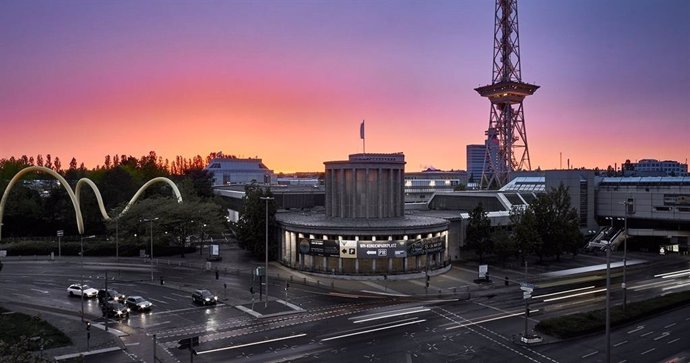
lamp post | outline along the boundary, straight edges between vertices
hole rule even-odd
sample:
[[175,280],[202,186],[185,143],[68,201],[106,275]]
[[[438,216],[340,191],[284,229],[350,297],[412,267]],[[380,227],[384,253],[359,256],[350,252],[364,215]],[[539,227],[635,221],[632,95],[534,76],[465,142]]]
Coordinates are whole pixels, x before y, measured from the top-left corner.
[[116,262],[120,263],[119,262],[119,217],[117,217],[115,218],[116,226]]
[[265,288],[266,295],[265,304],[265,308],[267,308],[268,298],[268,240],[268,206],[269,200],[273,200],[273,197],[260,197],[260,199],[265,201],[265,271],[264,269],[266,287]]
[[153,221],[155,221],[159,219],[158,217],[155,218],[143,219],[140,221],[145,222],[149,222],[150,224],[150,267],[151,281],[153,281]]
[[607,263],[606,276],[606,320],[605,324],[606,346],[606,362],[609,363],[611,362],[611,355],[610,332],[610,264],[611,244],[609,243],[606,248]]
[[81,321],[84,322],[84,261],[83,259],[84,255],[84,251],[83,246],[84,239],[90,239],[95,238],[95,235],[92,235],[85,237],[82,235],[80,239],[80,251],[81,273],[81,282],[80,289],[81,295],[80,293],[81,299]]
[[623,298],[623,310],[625,314],[627,305],[627,291],[626,280],[627,258],[627,248],[628,226],[627,222],[629,206],[631,203],[629,199],[624,202],[625,207],[624,216],[624,243],[623,266],[623,278],[622,282]]

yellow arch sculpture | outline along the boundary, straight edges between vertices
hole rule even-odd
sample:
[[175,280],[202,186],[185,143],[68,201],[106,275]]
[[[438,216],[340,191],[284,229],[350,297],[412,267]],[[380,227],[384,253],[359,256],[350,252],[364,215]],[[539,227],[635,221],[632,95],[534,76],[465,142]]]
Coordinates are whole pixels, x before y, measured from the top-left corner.
[[[80,195],[81,189],[84,184],[88,185],[92,190],[96,197],[100,212],[104,220],[110,220],[111,218],[107,213],[99,190],[95,183],[87,178],[81,178],[77,183],[73,192],[68,183],[60,174],[49,168],[38,166],[30,166],[19,171],[10,181],[3,194],[0,204],[0,241],[2,237],[2,222],[4,214],[4,208],[10,191],[16,183],[21,177],[30,172],[35,171],[44,172],[56,178],[66,190],[69,196],[75,211],[75,216],[79,234],[84,234],[84,227],[83,218],[80,207]],[[170,179],[163,177],[157,177],[145,183],[135,194],[123,210],[118,216],[122,216],[148,187],[153,184],[162,182],[170,185],[177,199],[178,203],[182,203],[182,196],[177,186]]]

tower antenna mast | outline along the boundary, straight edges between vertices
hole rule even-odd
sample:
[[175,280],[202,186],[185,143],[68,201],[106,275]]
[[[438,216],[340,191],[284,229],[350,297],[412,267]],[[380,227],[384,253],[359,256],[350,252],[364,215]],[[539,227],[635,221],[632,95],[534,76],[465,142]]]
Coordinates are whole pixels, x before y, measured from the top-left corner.
[[480,186],[483,189],[499,188],[508,182],[509,173],[518,170],[531,170],[526,128],[524,120],[523,101],[525,97],[533,94],[540,86],[522,82],[521,75],[519,44],[517,0],[496,0],[493,61],[493,71],[492,84],[474,89],[483,97],[487,97],[491,103],[489,122],[489,127],[485,134],[487,138],[485,142],[486,150]]

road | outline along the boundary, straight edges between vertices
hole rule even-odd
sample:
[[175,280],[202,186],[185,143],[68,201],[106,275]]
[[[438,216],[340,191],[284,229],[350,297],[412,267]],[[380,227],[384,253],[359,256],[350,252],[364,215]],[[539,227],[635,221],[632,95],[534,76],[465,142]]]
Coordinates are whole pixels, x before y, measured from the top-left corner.
[[[524,301],[518,287],[497,287],[479,291],[469,299],[375,295],[367,293],[335,293],[326,289],[294,283],[286,290],[286,282],[273,279],[270,289],[273,299],[280,298],[299,308],[279,315],[257,318],[236,307],[251,301],[249,290],[251,276],[224,272],[217,281],[212,273],[175,265],[155,266],[156,280],[150,280],[150,267],[144,264],[95,260],[85,260],[83,265],[72,260],[58,262],[40,261],[6,262],[0,278],[1,302],[68,316],[76,322],[81,318],[81,298],[66,296],[66,286],[82,280],[96,288],[103,288],[105,272],[109,272],[108,286],[128,295],[141,295],[154,303],[153,311],[144,313],[132,312],[129,318],[121,321],[109,320],[110,333],[119,333],[128,360],[153,362],[155,334],[157,360],[165,362],[211,362],[240,360],[250,362],[282,361],[389,362],[478,361],[487,362],[578,362],[605,361],[606,346],[602,334],[576,340],[558,341],[552,339],[545,344],[526,346],[517,342],[525,327]],[[662,361],[675,357],[680,362],[687,361],[690,339],[681,333],[690,329],[690,308],[683,308],[625,327],[614,329],[611,337],[613,362]],[[601,276],[577,281],[555,282],[536,291],[530,302],[532,309],[540,309],[527,321],[530,329],[542,318],[574,311],[603,307],[602,280]],[[630,298],[637,298],[686,289],[689,273],[680,272],[685,266],[655,266],[631,270],[628,277]],[[205,307],[191,304],[191,290],[208,287],[214,289],[222,301],[216,306]],[[95,300],[84,300],[84,317],[94,323],[94,329],[105,329],[104,320]],[[178,348],[178,340],[193,336],[200,337],[195,356]],[[78,332],[72,339],[82,341],[85,337]],[[394,289],[402,290],[402,283],[392,282]],[[621,291],[618,287],[614,293],[619,300]],[[380,285],[370,283],[367,288],[374,289]],[[122,361],[122,356],[115,356],[111,361]],[[161,285],[158,276],[163,276],[165,285]],[[109,362],[104,355],[98,362]]]

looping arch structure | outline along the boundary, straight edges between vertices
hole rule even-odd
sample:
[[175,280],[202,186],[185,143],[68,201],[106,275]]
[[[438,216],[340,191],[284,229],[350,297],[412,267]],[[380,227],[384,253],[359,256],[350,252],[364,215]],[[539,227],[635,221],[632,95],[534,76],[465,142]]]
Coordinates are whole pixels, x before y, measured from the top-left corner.
[[[84,234],[84,225],[83,218],[80,207],[80,193],[83,185],[88,185],[92,190],[96,197],[99,209],[104,220],[108,220],[112,219],[107,213],[99,190],[95,183],[87,178],[82,178],[77,181],[74,192],[69,186],[69,184],[63,176],[51,169],[40,166],[31,166],[21,170],[11,179],[4,192],[0,201],[0,241],[2,238],[2,222],[4,214],[4,209],[9,193],[16,183],[26,174],[34,171],[47,173],[57,179],[67,192],[74,208],[76,221],[79,234]],[[152,185],[158,183],[166,183],[171,187],[178,203],[182,203],[182,196],[176,184],[169,179],[164,177],[157,177],[145,183],[135,194],[120,214],[116,218],[122,216],[136,201],[145,190]]]

